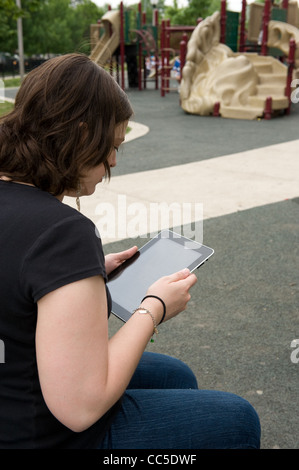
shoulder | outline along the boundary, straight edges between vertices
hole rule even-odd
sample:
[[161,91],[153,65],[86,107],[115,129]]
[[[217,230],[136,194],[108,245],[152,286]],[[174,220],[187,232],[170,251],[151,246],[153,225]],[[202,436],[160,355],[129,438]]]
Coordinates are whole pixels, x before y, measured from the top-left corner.
[[4,203],[5,208],[2,213],[3,221],[8,222],[10,227],[13,229],[19,228],[23,232],[23,236],[28,237],[33,242],[48,230],[57,225],[63,226],[73,224],[80,222],[81,227],[85,226],[94,228],[93,222],[75,209],[60,201],[54,196],[37,188],[15,183],[6,183],[0,186],[1,194],[1,199]]
[[101,240],[98,236],[94,223],[76,210],[57,201],[58,205],[55,209],[51,208],[46,215],[41,216],[35,235],[30,238],[31,244],[26,251],[21,264],[20,277],[22,287],[27,297],[32,298],[35,302],[44,295],[64,285],[92,276],[101,275],[107,281],[105,266],[105,260]]

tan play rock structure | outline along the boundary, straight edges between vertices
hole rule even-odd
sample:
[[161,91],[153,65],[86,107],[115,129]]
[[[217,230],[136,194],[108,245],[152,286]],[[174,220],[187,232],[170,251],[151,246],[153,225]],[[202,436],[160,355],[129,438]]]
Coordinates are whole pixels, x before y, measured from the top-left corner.
[[[219,114],[224,118],[247,119],[255,119],[264,115],[266,99],[272,96],[272,111],[286,110],[289,106],[289,100],[285,94],[287,74],[287,66],[272,56],[261,56],[256,53],[235,53],[225,44],[220,43],[220,12],[215,12],[212,16],[208,17],[197,25],[188,43],[186,61],[183,69],[180,90],[180,99],[183,110],[190,114],[207,115],[213,114],[217,102],[219,107]],[[294,38],[296,42],[295,71],[293,76],[297,76],[299,68],[299,30],[291,25],[275,21],[270,21],[269,26],[268,46],[281,48],[288,55],[290,37]]]

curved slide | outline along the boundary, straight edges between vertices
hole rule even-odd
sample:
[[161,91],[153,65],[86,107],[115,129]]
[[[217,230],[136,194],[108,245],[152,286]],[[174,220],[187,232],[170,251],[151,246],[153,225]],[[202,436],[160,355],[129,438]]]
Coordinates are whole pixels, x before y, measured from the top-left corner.
[[120,41],[120,15],[119,11],[109,11],[102,17],[101,21],[105,29],[105,31],[91,52],[90,58],[99,65],[104,66],[111,58],[114,52],[119,45]]
[[[287,71],[287,66],[271,56],[260,56],[254,53],[235,53],[227,46],[220,43],[220,12],[215,12],[212,16],[199,23],[193,32],[188,44],[188,49],[180,89],[181,106],[187,113],[203,115],[208,115],[213,113],[215,103],[220,103],[220,115],[227,118],[244,119],[255,119],[263,116],[267,97],[272,96],[272,109],[277,111],[287,109],[289,105],[289,101],[285,94]],[[294,37],[298,45],[298,29],[284,23],[272,21],[269,24],[269,34],[268,47],[280,47],[286,54],[290,38]],[[297,56],[296,57],[296,68],[299,64]]]

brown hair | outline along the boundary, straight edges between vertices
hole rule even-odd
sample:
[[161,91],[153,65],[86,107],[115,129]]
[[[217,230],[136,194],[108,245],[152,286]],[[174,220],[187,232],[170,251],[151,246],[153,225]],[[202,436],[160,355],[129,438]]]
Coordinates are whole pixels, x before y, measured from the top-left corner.
[[[83,54],[68,54],[49,60],[29,73],[23,82],[16,97],[14,110],[0,120],[0,175],[8,177],[13,180],[32,184],[55,195],[61,194],[66,190],[77,190],[80,177],[86,169],[104,163],[108,175],[110,176],[110,169],[107,160],[114,143],[115,127],[130,118],[133,112],[127,96],[111,76]],[[88,130],[86,138],[83,133],[84,129]]]

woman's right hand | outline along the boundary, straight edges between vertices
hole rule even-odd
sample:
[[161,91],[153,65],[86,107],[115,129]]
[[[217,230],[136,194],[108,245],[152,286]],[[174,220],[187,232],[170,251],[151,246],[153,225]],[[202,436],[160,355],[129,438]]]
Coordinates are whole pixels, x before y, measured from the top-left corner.
[[[168,320],[186,309],[188,303],[191,297],[189,291],[190,289],[197,281],[196,275],[191,273],[187,268],[167,276],[162,277],[150,286],[147,292],[147,295],[154,295],[160,297],[164,302],[166,306],[166,314],[163,321]],[[159,318],[156,318],[158,324],[162,318],[163,310],[163,305],[158,299],[152,298],[147,298],[142,302],[142,306],[150,308],[155,304],[155,310],[159,312]],[[159,310],[157,310],[157,303],[161,304]]]

